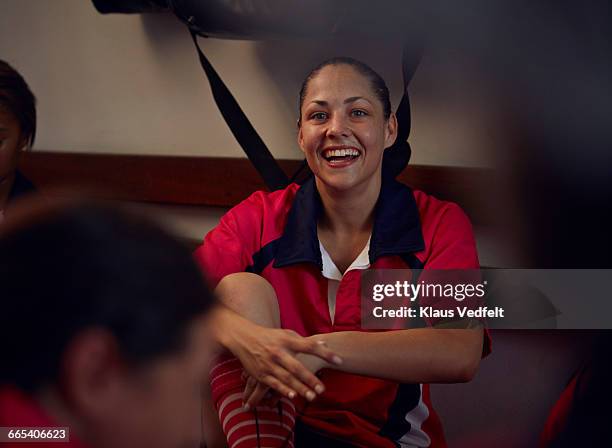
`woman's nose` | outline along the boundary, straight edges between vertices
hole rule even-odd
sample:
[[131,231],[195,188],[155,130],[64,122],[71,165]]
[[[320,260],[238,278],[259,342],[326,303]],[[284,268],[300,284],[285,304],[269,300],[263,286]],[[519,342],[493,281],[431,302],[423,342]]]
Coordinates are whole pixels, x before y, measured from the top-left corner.
[[327,135],[330,137],[347,137],[350,133],[350,128],[345,117],[340,114],[334,114],[328,122],[329,125],[327,131]]

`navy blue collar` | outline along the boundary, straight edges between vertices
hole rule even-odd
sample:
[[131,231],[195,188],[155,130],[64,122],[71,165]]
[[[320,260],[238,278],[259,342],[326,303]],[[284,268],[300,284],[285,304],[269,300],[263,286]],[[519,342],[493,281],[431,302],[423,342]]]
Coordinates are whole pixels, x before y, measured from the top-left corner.
[[[405,255],[423,250],[424,246],[418,209],[412,190],[407,186],[395,180],[383,180],[380,194],[376,205],[373,230],[370,242],[369,256],[371,264],[380,257],[388,255]],[[275,268],[306,262],[313,263],[322,268],[322,261],[317,232],[317,223],[322,210],[322,204],[313,176],[298,189],[288,216],[284,231],[279,241],[274,264]]]

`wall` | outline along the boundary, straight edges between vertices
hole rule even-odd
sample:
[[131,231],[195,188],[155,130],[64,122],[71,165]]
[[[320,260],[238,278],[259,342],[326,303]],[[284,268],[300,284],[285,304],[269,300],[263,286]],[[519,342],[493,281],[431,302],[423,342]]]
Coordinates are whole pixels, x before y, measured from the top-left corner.
[[[38,97],[40,127],[35,149],[85,152],[168,154],[242,157],[242,152],[217,111],[186,28],[171,15],[99,15],[89,0],[56,0],[49,2],[30,0],[4,0],[0,5],[0,57],[7,60],[23,73]],[[201,39],[204,50],[275,155],[280,158],[300,158],[294,135],[297,116],[297,94],[301,81],[310,68],[325,58],[340,54],[355,56],[373,65],[388,80],[396,106],[401,95],[400,43],[357,38],[350,41],[240,41]],[[479,78],[461,65],[462,55],[443,52],[434,46],[428,49],[411,86],[413,121],[411,139],[414,163],[438,165],[491,166],[491,150],[496,143],[491,131],[490,112]]]
[[[244,157],[243,153],[218,112],[186,28],[170,14],[122,15],[100,15],[89,1],[77,0],[56,0],[49,2],[30,0],[4,0],[0,5],[0,58],[7,60],[24,75],[38,99],[39,128],[34,150],[110,153],[190,155]],[[388,82],[395,108],[401,96],[401,44],[396,41],[380,41],[361,39],[334,41],[325,40],[251,41],[200,39],[203,49],[276,157],[298,159],[301,154],[295,142],[295,123],[297,119],[297,92],[307,71],[325,58],[340,54],[361,58],[377,69]],[[464,55],[437,47],[434,42],[427,50],[409,89],[412,103],[412,128],[410,140],[413,151],[412,162],[420,164],[462,166],[493,166],[496,141],[490,105],[476,73],[470,72],[462,62]],[[211,229],[222,211],[216,210],[177,212],[175,208],[167,208],[164,217],[183,234],[193,238],[199,232],[194,228]],[[484,228],[478,237],[484,264],[499,264],[500,250]]]

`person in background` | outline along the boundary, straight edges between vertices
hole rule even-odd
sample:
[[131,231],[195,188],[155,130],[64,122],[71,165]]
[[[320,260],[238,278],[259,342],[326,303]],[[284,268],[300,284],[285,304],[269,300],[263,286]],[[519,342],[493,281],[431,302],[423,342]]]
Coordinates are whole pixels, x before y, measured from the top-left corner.
[[32,146],[36,135],[36,100],[27,84],[21,75],[5,61],[0,60],[0,222],[2,221],[5,209],[10,201],[23,194],[34,190],[34,186],[17,169],[21,153]]
[[[215,301],[187,248],[149,221],[107,205],[74,200],[59,202],[32,198],[15,204],[0,230],[0,427],[69,427],[69,443],[47,439],[45,446],[160,448],[197,448],[201,442],[201,387],[206,376],[213,346],[208,319]],[[41,446],[40,440],[11,439],[5,447]]]

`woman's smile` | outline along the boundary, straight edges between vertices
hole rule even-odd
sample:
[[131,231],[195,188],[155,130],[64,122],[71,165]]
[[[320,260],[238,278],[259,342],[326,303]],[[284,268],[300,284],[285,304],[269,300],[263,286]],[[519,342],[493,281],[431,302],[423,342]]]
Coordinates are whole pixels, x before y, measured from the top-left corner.
[[323,149],[321,153],[322,158],[326,161],[328,166],[335,169],[344,168],[349,166],[356,162],[362,156],[362,151],[354,146],[342,145],[330,145]]
[[298,142],[305,155],[320,188],[328,187],[334,190],[353,191],[355,195],[360,196],[367,190],[374,197],[378,195],[382,158],[384,149],[394,142],[395,134],[395,118],[386,119],[383,106],[367,77],[348,65],[326,66],[310,80],[303,101],[300,124],[298,131]]

